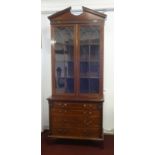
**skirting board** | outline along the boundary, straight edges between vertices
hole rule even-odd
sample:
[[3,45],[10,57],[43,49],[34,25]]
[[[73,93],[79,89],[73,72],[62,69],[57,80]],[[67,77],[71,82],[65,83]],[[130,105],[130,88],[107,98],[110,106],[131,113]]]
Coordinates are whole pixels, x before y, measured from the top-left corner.
[[104,134],[107,135],[114,135],[114,129],[112,129],[108,130],[104,129]]

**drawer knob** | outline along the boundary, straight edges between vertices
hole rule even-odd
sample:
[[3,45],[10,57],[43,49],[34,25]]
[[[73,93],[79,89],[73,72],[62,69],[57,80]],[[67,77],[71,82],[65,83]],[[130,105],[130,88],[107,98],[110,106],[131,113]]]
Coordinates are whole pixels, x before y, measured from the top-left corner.
[[83,104],[84,107],[86,107],[86,104]]
[[67,107],[67,104],[66,103],[62,105],[62,108]]

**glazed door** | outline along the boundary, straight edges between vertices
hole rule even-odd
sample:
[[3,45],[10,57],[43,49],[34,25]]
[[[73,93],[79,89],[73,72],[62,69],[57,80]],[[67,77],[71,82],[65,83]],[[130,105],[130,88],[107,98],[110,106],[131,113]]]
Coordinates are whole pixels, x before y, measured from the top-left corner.
[[80,37],[79,43],[80,49],[80,56],[79,54],[80,60],[80,71],[79,80],[80,84],[79,93],[82,95],[95,95],[99,94],[100,88],[100,26],[98,25],[80,25],[79,29]]
[[54,94],[61,95],[67,95],[72,94],[72,96],[75,92],[75,81],[74,66],[75,52],[74,41],[75,43],[74,34],[75,30],[74,26],[66,25],[68,26],[54,26],[53,30],[54,36],[53,40],[54,42],[52,60],[55,63],[52,63],[53,67],[53,77],[52,81]]

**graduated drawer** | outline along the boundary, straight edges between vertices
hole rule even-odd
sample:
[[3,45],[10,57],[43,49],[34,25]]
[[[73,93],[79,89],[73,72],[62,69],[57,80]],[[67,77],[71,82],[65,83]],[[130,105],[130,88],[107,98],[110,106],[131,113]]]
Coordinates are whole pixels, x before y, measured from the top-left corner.
[[95,110],[83,109],[79,110],[81,109],[77,110],[69,108],[64,108],[66,109],[62,108],[53,108],[52,107],[51,112],[52,117],[54,117],[58,115],[61,116],[62,114],[62,116],[66,115],[65,116],[69,115],[70,117],[70,115],[73,116],[90,117],[100,117],[101,115],[101,110]]
[[75,110],[82,109],[86,109],[97,110],[101,109],[101,104],[99,103],[84,103],[86,102],[82,103],[74,102],[73,103],[69,102],[56,102],[52,103],[52,105],[53,108],[58,108],[59,109],[60,108],[67,109],[65,108],[70,109],[77,109]]
[[100,138],[101,136],[101,129],[99,128],[90,128],[92,129],[88,128],[89,129],[81,128],[74,128],[76,129],[68,128],[53,128],[52,131],[52,135],[57,136],[62,136],[77,137],[82,137],[97,138],[97,137]]
[[60,128],[62,127],[71,128],[69,127],[74,128],[79,128],[83,127],[81,128],[87,127],[100,128],[101,126],[101,119],[100,117],[88,118],[90,117],[85,117],[69,116],[65,116],[63,117],[59,116],[57,117],[52,117],[51,119],[52,123],[51,121],[52,128]]

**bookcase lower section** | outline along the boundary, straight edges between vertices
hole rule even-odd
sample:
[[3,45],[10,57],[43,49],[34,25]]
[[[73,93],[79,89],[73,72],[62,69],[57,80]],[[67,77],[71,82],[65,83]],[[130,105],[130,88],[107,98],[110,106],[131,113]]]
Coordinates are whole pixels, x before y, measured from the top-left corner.
[[102,101],[75,101],[71,101],[53,100],[48,99],[49,103],[49,111],[50,129],[48,137],[50,138],[57,139],[67,139],[88,140],[103,141],[104,139],[104,135],[102,129]]

